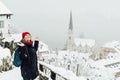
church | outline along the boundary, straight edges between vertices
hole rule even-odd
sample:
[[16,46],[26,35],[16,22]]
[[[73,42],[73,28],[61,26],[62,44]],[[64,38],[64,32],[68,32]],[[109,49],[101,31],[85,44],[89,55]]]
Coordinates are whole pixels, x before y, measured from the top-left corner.
[[0,38],[5,38],[9,33],[9,29],[11,25],[10,26],[11,15],[13,15],[13,14],[0,0]]
[[91,39],[82,38],[78,37],[79,38],[74,37],[73,30],[73,25],[72,16],[72,12],[70,12],[70,20],[69,25],[67,38],[65,46],[65,49],[71,51],[76,51],[85,53],[92,52],[96,44],[95,40]]

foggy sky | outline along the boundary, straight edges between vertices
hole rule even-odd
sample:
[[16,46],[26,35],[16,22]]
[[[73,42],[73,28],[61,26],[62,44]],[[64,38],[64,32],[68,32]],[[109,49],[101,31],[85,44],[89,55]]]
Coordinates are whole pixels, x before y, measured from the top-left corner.
[[110,41],[115,40],[116,40],[120,41],[120,4],[119,6],[120,1],[118,0],[1,0],[13,13],[14,14],[12,18],[12,24],[21,31],[29,31],[35,36],[39,36],[41,41],[42,41],[45,43],[50,47],[55,49],[56,48],[62,48],[64,45],[66,41],[69,24],[70,11],[72,11],[73,20],[73,24],[74,36],[78,37],[81,35],[79,34],[84,34],[85,38],[95,39],[99,44],[103,44]]

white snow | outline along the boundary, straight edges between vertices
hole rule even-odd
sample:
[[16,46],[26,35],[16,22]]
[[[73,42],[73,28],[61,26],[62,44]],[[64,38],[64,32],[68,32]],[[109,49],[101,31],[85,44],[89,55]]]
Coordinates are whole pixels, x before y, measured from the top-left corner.
[[3,41],[6,42],[4,41],[10,42],[14,40],[14,42],[20,42],[20,41],[22,38],[22,34],[20,33],[16,34],[12,34],[4,39]]
[[[90,80],[120,80],[120,77],[116,78],[115,79],[115,74],[118,72],[120,72],[120,42],[115,40],[110,42],[109,42],[102,46],[104,48],[112,48],[117,51],[113,53],[109,53],[105,58],[105,59],[96,60],[96,61],[93,60],[89,57],[91,53],[80,53],[73,51],[74,52],[64,51],[58,51],[58,53],[57,54],[53,53],[49,54],[44,54],[46,52],[50,52],[48,45],[47,45],[41,41],[38,42],[40,42],[38,51],[43,54],[41,56],[44,60],[44,62],[41,61],[38,63],[42,64],[55,72],[68,79],[69,80],[87,80],[88,77],[89,79]],[[14,67],[13,69],[8,71],[4,71],[0,72],[0,80],[23,80],[21,75],[20,68],[21,67]],[[96,40],[91,39],[79,38],[75,38],[75,44],[77,47],[80,46],[85,47],[86,45],[90,47],[92,47],[96,44],[95,41]],[[2,48],[0,45],[0,67],[2,64],[2,60],[3,58],[7,58],[11,57],[10,52],[10,50],[6,48]],[[14,42],[19,42],[21,39],[22,38],[21,33],[17,34],[11,34],[11,35],[6,37],[3,41],[5,42],[6,41],[10,42],[14,40]],[[0,0],[0,15],[5,14],[13,14]],[[68,66],[70,67],[68,70]],[[77,69],[78,67],[78,71],[76,71]],[[36,80],[38,80],[37,78]],[[77,74],[79,75],[76,75]]]
[[[41,57],[44,58],[44,62],[40,62],[44,65],[50,68],[57,73],[61,75],[70,80],[86,80],[86,78],[89,78],[91,80],[114,80],[116,72],[119,72],[120,66],[120,54],[118,53],[109,53],[107,57],[104,59],[99,60],[95,61],[93,60],[89,57],[91,53],[81,53],[73,51],[65,51],[59,50],[57,54],[53,53],[49,54],[45,54],[43,53]],[[12,70],[0,73],[0,80],[14,80],[19,79],[17,80],[22,80],[21,73],[19,68],[14,67]],[[0,48],[0,65],[2,65],[1,59],[6,58],[9,56],[10,56],[10,52],[6,47],[5,49],[1,47]],[[15,40],[13,41],[17,42],[21,40],[21,33],[19,34],[13,34],[9,37],[8,37],[3,41],[8,41]],[[90,40],[82,39],[80,42],[78,38],[78,42],[76,39],[77,46],[78,44],[82,44],[84,46],[86,45],[93,46],[95,42],[94,40]],[[115,41],[108,44],[108,43],[105,45],[104,46],[108,47],[117,48],[118,51],[120,49],[118,49],[120,45],[119,41]],[[39,50],[40,52],[49,51],[48,46],[44,43],[41,41],[40,40]],[[79,64],[79,69],[80,69],[77,73],[81,75],[77,76],[76,75],[77,64]],[[70,65],[70,70],[68,70],[68,65]],[[113,64],[112,66],[110,66],[108,65]],[[117,63],[115,65],[112,63]],[[109,66],[107,68],[106,65],[107,65]],[[116,79],[119,80],[119,78]]]
[[[22,39],[22,33],[17,33],[15,34],[10,34],[10,36],[6,37],[3,41],[3,42],[7,41],[8,42],[14,41],[15,42],[20,42]],[[47,51],[50,52],[50,51],[47,45],[41,41],[39,41],[39,46],[38,50],[39,52],[43,52]]]
[[38,50],[39,52],[43,52],[48,51],[49,52],[50,51],[48,47],[48,45],[47,45],[41,41],[39,42],[39,46]]
[[79,38],[75,38],[75,42],[76,46],[82,45],[81,46],[83,47],[87,45],[87,46],[91,47],[95,45],[95,40],[91,39],[87,39]]
[[4,4],[0,1],[0,14],[13,14]]
[[7,48],[2,48],[0,45],[0,65],[2,65],[2,60],[3,58],[7,58],[10,57],[10,50]]
[[14,68],[14,69],[9,71],[0,73],[0,80],[17,80],[15,79],[19,80],[22,80],[20,69],[21,68]]
[[38,62],[47,67],[50,67],[48,68],[60,75],[69,80],[78,80],[83,79],[81,80],[86,80],[86,78],[81,76],[82,77],[78,77],[71,71],[69,71],[65,69],[60,67],[56,67],[52,65],[47,64],[43,62]]
[[118,41],[114,41],[116,40],[109,42],[102,46],[104,47],[111,48],[115,48],[116,47],[120,48],[120,42]]
[[[21,75],[20,67],[17,67],[13,68],[13,69],[6,72],[4,72],[0,73],[0,80],[17,80],[15,79],[19,80],[23,80],[22,76]],[[38,76],[37,78],[34,80],[38,80]]]

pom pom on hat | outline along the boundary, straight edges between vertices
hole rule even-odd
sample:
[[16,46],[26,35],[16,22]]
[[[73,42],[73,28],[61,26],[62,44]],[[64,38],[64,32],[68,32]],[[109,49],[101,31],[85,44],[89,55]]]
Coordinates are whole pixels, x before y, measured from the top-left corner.
[[22,35],[22,39],[24,39],[25,35],[30,34],[29,32],[23,32]]

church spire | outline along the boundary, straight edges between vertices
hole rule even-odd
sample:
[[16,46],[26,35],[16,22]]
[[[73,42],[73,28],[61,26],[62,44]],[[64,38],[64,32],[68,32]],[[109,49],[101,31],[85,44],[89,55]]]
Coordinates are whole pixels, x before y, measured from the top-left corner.
[[70,13],[70,18],[69,29],[72,30],[73,30],[73,26],[72,17],[72,10]]

